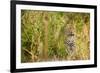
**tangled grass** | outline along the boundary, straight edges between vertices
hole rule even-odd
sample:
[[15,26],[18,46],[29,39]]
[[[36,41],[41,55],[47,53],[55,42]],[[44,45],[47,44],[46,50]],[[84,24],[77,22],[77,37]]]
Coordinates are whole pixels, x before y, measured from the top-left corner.
[[[90,15],[89,13],[85,13],[69,12],[56,12],[50,11],[52,12],[47,11],[43,11],[27,10],[21,10],[21,61],[22,63],[31,62],[51,61],[55,61],[60,60],[58,61],[67,60],[86,60],[90,59],[90,37],[89,39],[90,35]],[[67,40],[67,44],[66,42]],[[72,36],[69,36],[70,35]]]

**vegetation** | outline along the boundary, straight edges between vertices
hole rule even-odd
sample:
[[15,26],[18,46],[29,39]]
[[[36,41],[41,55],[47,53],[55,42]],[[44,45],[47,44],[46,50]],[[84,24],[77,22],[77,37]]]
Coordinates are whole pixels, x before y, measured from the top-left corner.
[[90,47],[89,49],[90,40],[89,36],[90,30],[89,32],[90,26],[90,15],[89,13],[85,13],[67,12],[62,12],[44,11],[26,10],[21,10],[21,61],[22,63],[31,62],[38,62],[47,61],[51,61],[74,60],[86,60],[90,58]]

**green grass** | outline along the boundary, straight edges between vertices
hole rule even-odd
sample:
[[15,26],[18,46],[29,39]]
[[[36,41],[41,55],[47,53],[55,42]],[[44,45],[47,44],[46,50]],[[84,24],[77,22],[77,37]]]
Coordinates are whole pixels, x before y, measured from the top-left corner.
[[[90,14],[88,13],[84,13],[66,12],[55,12],[43,11],[25,10],[21,10],[21,61],[22,63],[33,62],[51,61],[73,60],[85,60],[90,59],[90,50],[89,46],[90,42],[89,36],[90,30]],[[70,32],[73,32],[74,34],[74,46],[76,46],[72,49],[74,50],[70,50],[69,46],[65,44],[65,41],[70,40],[70,37],[67,35],[66,34]]]

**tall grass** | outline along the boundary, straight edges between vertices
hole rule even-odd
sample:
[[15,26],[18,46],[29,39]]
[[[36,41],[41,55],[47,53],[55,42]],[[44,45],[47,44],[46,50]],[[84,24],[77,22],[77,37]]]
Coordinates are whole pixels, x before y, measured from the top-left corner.
[[22,63],[29,62],[33,62],[50,61],[55,61],[60,60],[58,61],[67,60],[85,60],[90,59],[90,46],[89,48],[90,40],[90,21],[90,15],[89,13],[85,13],[69,12],[62,12],[44,11],[26,10],[21,10],[21,61]]

